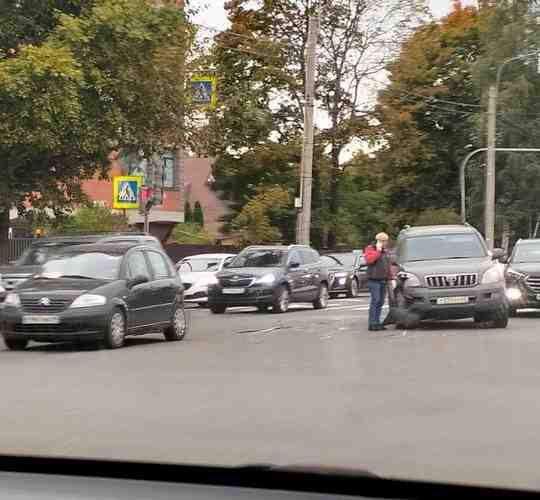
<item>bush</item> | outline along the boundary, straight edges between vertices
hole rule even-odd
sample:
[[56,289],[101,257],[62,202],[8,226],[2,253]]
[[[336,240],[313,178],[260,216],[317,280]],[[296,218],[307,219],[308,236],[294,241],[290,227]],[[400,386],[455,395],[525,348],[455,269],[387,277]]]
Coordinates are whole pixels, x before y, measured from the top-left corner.
[[415,221],[414,225],[419,226],[431,225],[450,224],[459,224],[461,221],[460,216],[452,209],[444,208],[439,209],[427,209],[420,213]]

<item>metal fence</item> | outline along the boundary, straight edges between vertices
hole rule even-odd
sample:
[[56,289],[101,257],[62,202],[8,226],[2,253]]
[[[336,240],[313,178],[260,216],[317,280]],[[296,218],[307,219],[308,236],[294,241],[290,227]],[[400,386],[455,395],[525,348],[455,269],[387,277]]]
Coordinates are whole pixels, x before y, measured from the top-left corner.
[[15,238],[13,239],[9,239],[4,241],[0,241],[0,265],[5,265],[19,258],[26,249],[29,248],[34,240],[33,238]]

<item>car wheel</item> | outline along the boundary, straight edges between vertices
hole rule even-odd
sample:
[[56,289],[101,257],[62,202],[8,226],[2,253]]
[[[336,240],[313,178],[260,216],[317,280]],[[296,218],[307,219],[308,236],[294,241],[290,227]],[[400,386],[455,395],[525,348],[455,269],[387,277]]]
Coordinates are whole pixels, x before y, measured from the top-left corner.
[[210,305],[209,307],[212,313],[215,314],[224,314],[227,308],[225,305],[217,304],[213,305]]
[[174,310],[173,317],[170,324],[164,331],[164,336],[167,341],[179,341],[185,338],[188,328],[188,321],[187,314],[183,306],[176,305]]
[[105,334],[105,346],[110,349],[114,349],[122,347],[124,344],[126,332],[126,317],[123,311],[117,307],[112,311]]
[[317,297],[314,301],[312,306],[316,309],[323,309],[327,307],[328,306],[328,302],[329,296],[327,285],[323,283],[321,283],[319,289]]
[[353,278],[351,281],[350,287],[347,293],[347,297],[352,298],[354,298],[358,296],[359,290],[359,285],[357,279]]
[[289,289],[285,286],[281,286],[278,291],[276,297],[273,302],[272,309],[274,313],[284,313],[288,311],[290,302],[290,294]]
[[18,351],[26,349],[26,348],[28,344],[28,339],[24,338],[12,337],[8,337],[4,336],[4,341],[6,345],[9,350],[14,350]]

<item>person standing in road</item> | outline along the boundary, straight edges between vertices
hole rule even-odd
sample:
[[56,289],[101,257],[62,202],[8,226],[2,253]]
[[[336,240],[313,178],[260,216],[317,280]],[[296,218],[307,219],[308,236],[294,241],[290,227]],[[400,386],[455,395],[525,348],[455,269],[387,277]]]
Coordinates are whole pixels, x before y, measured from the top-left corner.
[[367,246],[364,252],[365,261],[367,265],[368,289],[370,295],[369,316],[369,330],[373,331],[386,330],[380,321],[382,309],[385,301],[387,283],[391,276],[391,260],[386,248],[389,238],[386,233],[382,232],[377,234],[373,243]]

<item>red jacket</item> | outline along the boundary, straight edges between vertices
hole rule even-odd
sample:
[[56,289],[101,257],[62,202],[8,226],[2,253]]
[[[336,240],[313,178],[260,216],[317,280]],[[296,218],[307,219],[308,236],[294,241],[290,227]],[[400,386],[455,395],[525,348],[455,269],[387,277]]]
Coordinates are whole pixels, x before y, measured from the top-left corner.
[[[377,249],[375,245],[371,244],[372,245],[368,245],[364,251],[364,257],[368,268],[376,265],[383,252]],[[389,255],[388,252],[384,251],[388,261],[386,273],[386,279],[391,280],[395,278],[395,273],[393,268],[393,264]]]

